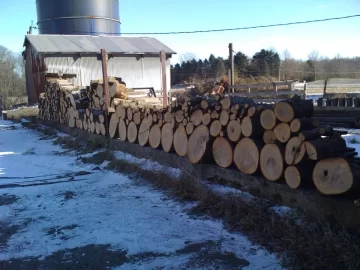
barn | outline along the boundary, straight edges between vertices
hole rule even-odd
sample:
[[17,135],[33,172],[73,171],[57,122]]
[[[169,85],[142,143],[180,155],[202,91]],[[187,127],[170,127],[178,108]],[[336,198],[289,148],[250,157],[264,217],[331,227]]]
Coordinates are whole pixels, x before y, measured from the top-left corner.
[[166,54],[167,89],[170,89],[170,58],[175,52],[155,38],[145,37],[98,36],[88,35],[66,35],[42,34],[40,35],[26,35],[24,42],[25,49],[23,55],[26,62],[26,82],[28,98],[29,103],[37,103],[39,95],[44,91],[45,81],[48,78],[61,76],[62,78],[66,78],[76,85],[84,87],[89,85],[91,80],[102,78],[102,67],[100,50],[105,49],[108,54],[108,60],[107,64],[108,72],[108,76],[121,77],[126,83],[128,88],[152,88],[156,91],[162,91],[162,85],[160,53],[163,49]]

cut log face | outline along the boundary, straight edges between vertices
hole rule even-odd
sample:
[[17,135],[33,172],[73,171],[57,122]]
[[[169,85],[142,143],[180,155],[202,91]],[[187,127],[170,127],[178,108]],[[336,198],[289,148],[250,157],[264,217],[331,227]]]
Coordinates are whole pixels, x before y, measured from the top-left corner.
[[100,134],[104,136],[106,135],[106,129],[104,124],[100,123]]
[[113,113],[111,117],[110,116],[109,127],[109,134],[110,138],[112,138],[116,137],[118,129],[118,118],[116,114],[117,113]]
[[138,132],[136,124],[132,121],[130,121],[127,130],[127,134],[128,140],[130,143],[134,143],[137,142],[138,136]]
[[288,142],[286,146],[285,153],[285,160],[288,165],[295,165],[300,163],[304,158],[306,151],[305,144],[301,139],[297,137],[292,137]]
[[213,153],[213,157],[217,165],[223,168],[227,168],[228,167],[232,164],[233,160],[233,148],[230,142],[226,139],[222,137],[217,137],[213,143],[212,151]]
[[146,146],[148,143],[150,130],[150,126],[149,119],[145,119],[147,118],[143,119],[139,128],[138,139],[139,144],[142,146]]
[[161,132],[161,143],[162,147],[165,152],[169,152],[172,150],[173,146],[173,141],[174,135],[173,126],[171,123],[167,123],[163,125]]
[[281,123],[277,125],[274,130],[274,133],[277,140],[282,143],[285,143],[290,139],[291,135],[291,131],[289,125],[286,123]]
[[188,122],[186,126],[186,131],[188,135],[191,135],[194,129],[194,126],[192,122]]
[[214,120],[216,121],[213,121],[210,127],[210,135],[214,137],[220,136],[219,135],[222,129],[222,126],[219,120]]
[[203,115],[202,120],[202,124],[207,126],[209,125],[211,121],[211,117],[210,113],[206,113],[204,114]]
[[301,176],[299,170],[294,166],[290,166],[288,167],[287,167],[284,174],[286,182],[291,188],[296,189],[300,187],[301,183]]
[[345,153],[347,150],[346,143],[344,139],[340,137],[334,137],[330,138],[323,138],[313,141],[307,141],[305,145],[306,146],[306,150],[308,155],[311,160],[318,160],[326,158],[331,158],[338,157]]
[[124,120],[122,119],[121,118],[119,122],[118,129],[119,137],[121,141],[125,142],[127,138],[127,128]]
[[101,123],[97,122],[95,124],[95,130],[96,134],[100,134],[101,132],[100,128],[100,124]]
[[313,126],[313,122],[314,120],[307,118],[297,118],[292,121],[290,125],[291,132],[296,133],[300,133],[298,132],[311,129],[315,126]]
[[141,123],[141,114],[140,112],[136,112],[135,114],[134,112],[133,119],[135,124],[138,125]]
[[161,130],[159,126],[157,125],[155,125],[151,127],[149,135],[149,143],[152,148],[156,149],[160,147],[161,141]]
[[283,173],[284,169],[284,160],[282,152],[277,144],[266,144],[263,148],[260,155],[260,166],[263,176],[267,179],[271,181],[276,181],[280,179]]
[[354,178],[352,171],[347,161],[341,158],[331,158],[319,161],[316,165],[313,171],[313,180],[316,187],[321,193],[328,195],[337,195],[345,193],[351,190],[357,179]]
[[273,130],[265,130],[264,134],[263,135],[263,141],[265,144],[272,143],[276,142],[276,138],[275,134]]
[[191,115],[190,121],[192,122],[195,127],[199,126],[201,124],[202,120],[203,112],[200,110],[195,110]]
[[187,152],[188,137],[184,126],[181,124],[180,123],[174,135],[174,148],[176,153],[180,156],[186,156]]
[[294,118],[295,117],[293,107],[292,109],[291,105],[285,102],[280,102],[275,105],[274,112],[277,118],[278,119],[282,122],[286,123],[291,122]]
[[242,133],[242,129],[241,125],[238,121],[234,120],[233,120],[229,122],[227,126],[227,135],[229,139],[233,142],[238,142],[240,139]]
[[239,171],[246,174],[251,175],[258,171],[260,152],[261,148],[261,144],[260,143],[256,144],[252,139],[248,138],[244,138],[240,140],[236,146],[234,151],[234,155],[233,159],[235,164]]
[[296,189],[303,187],[304,188],[314,188],[314,184],[312,180],[312,173],[316,162],[310,161],[303,163],[300,165],[288,166],[285,171],[284,175],[286,182],[291,188]]
[[228,124],[229,120],[229,112],[226,110],[222,110],[220,114],[220,118],[219,118],[222,125],[225,126]]
[[263,111],[262,112],[260,117],[260,121],[262,126],[265,130],[271,130],[276,126],[276,122],[277,120],[274,112],[272,111],[274,110],[267,109]]
[[194,164],[200,162],[201,158],[202,159],[206,152],[208,143],[210,139],[210,133],[208,127],[204,126],[205,125],[200,125],[194,130],[189,139],[187,149],[189,161]]

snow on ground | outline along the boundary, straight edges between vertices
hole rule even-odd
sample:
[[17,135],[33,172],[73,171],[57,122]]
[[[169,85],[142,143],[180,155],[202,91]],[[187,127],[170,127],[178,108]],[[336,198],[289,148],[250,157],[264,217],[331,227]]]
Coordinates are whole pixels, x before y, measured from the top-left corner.
[[[58,263],[71,263],[71,251],[64,249],[83,248],[95,245],[111,245],[104,253],[81,253],[87,262],[97,256],[102,259],[109,251],[121,253],[125,252],[126,256],[123,262],[113,263],[114,257],[109,256],[105,263],[116,269],[153,269],[159,266],[163,269],[200,268],[212,269],[217,267],[221,269],[237,268],[258,269],[281,269],[279,262],[274,255],[258,246],[254,246],[245,236],[228,232],[220,221],[189,215],[187,211],[191,205],[174,201],[165,194],[144,183],[120,174],[105,170],[93,170],[94,166],[79,163],[76,156],[64,152],[59,146],[53,145],[51,141],[39,140],[40,135],[17,124],[15,129],[10,129],[12,122],[0,121],[0,231],[5,228],[17,228],[3,244],[0,236],[0,266],[8,263],[7,267],[12,270],[16,259],[34,260],[38,257],[45,260],[63,250],[65,254],[60,256]],[[118,152],[119,157],[137,164],[138,160]],[[7,204],[4,198],[16,198]],[[233,253],[236,257],[235,261],[228,253]]]
[[358,157],[360,153],[360,134],[354,134],[350,133],[346,135],[342,135],[342,136],[346,141],[348,147],[355,148],[358,153]]

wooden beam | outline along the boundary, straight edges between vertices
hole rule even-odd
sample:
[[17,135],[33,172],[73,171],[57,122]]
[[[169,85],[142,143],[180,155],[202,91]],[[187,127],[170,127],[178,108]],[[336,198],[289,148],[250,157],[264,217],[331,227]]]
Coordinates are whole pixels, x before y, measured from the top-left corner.
[[[231,42],[229,45],[229,52],[230,66],[231,74],[230,74],[231,76],[230,81],[231,85],[234,85],[235,83],[234,72],[235,74],[234,69],[235,71],[234,62],[234,56],[233,45]],[[234,93],[235,88],[230,88],[232,93]]]
[[107,63],[108,55],[105,49],[101,49],[102,70],[103,76],[103,83],[105,99],[105,119],[106,131],[106,135],[109,136],[108,132],[109,122],[109,116],[108,118],[110,104],[110,100],[109,87],[107,69]]
[[166,54],[164,50],[162,50],[160,54],[161,65],[162,75],[162,82],[163,90],[162,88],[163,100],[163,106],[167,106],[168,102],[167,95],[167,88],[166,71]]

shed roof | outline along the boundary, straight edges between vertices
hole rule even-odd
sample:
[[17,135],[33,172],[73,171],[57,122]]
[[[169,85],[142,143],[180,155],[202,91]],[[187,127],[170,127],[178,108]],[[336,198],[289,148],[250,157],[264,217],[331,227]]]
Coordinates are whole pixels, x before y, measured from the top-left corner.
[[131,54],[159,54],[163,49],[168,54],[175,54],[177,53],[156,39],[149,37],[130,37],[108,36],[75,35],[26,35],[24,43],[24,47],[29,42],[38,53],[99,53],[101,49],[105,49],[108,53]]

